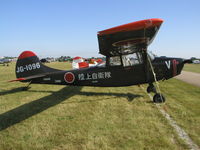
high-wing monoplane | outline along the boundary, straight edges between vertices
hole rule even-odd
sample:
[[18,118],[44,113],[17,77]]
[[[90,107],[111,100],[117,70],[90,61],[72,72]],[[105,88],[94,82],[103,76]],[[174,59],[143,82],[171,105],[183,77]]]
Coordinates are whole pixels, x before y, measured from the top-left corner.
[[145,84],[145,83],[149,84],[146,92],[154,92],[155,94],[153,98],[153,102],[164,102],[165,98],[153,84],[155,82],[162,80],[166,80],[171,78],[180,74],[183,67],[185,63],[190,61],[180,58],[158,57],[153,56],[148,53],[147,48],[153,40],[159,29],[164,20],[160,19],[147,19],[122,25],[98,32],[99,51],[102,55],[106,56],[106,61],[104,64],[100,64],[93,67],[83,68],[71,70],[60,70],[48,67],[41,63],[39,59],[34,52],[30,51],[26,51],[22,52],[18,58],[16,65],[16,75],[17,79],[13,81],[29,82],[29,84],[57,84],[61,85],[84,86],[116,87],[121,86],[127,86]]

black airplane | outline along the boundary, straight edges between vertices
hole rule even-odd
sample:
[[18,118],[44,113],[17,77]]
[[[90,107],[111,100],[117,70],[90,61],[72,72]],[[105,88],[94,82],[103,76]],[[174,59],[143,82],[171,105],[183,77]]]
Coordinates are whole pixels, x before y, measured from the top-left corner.
[[153,98],[154,103],[158,103],[165,102],[165,98],[153,84],[160,80],[166,80],[180,74],[184,64],[189,62],[191,60],[187,60],[180,58],[158,57],[149,54],[147,50],[148,45],[152,42],[160,27],[163,22],[163,19],[148,19],[144,20],[130,23],[105,30],[98,32],[98,40],[99,44],[100,54],[106,56],[106,62],[93,67],[70,70],[61,70],[55,69],[48,67],[41,63],[38,57],[33,52],[29,51],[24,51],[18,58],[16,65],[16,75],[17,79],[12,81],[30,82],[28,84],[57,84],[61,85],[84,86],[114,87],[125,86],[138,85],[147,83],[148,85],[147,92],[154,92],[155,94]]

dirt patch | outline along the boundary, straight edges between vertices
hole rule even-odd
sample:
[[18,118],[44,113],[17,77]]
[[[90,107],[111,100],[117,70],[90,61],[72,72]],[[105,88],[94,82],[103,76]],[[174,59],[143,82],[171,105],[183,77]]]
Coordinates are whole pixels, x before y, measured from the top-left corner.
[[200,73],[195,73],[186,71],[182,71],[180,75],[176,76],[175,78],[183,81],[196,86],[200,87]]

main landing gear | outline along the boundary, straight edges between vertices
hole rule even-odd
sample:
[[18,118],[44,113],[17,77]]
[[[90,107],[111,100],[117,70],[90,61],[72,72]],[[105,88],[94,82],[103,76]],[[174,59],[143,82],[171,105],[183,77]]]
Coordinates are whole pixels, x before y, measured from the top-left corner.
[[162,94],[157,92],[156,87],[151,83],[150,82],[148,88],[147,86],[147,91],[148,93],[152,92],[156,94],[153,96],[153,102],[156,103],[164,103],[165,102],[165,98]]

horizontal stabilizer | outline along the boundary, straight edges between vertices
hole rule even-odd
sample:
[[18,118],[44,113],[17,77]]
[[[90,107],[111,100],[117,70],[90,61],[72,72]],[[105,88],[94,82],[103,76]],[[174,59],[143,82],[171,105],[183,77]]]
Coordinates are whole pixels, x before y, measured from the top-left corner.
[[7,81],[9,82],[22,81],[24,81],[38,78],[46,76],[46,74],[41,74],[43,75],[35,75],[23,78],[16,78],[18,79]]
[[18,78],[18,79],[7,81],[9,82],[22,81],[27,80],[24,78]]

